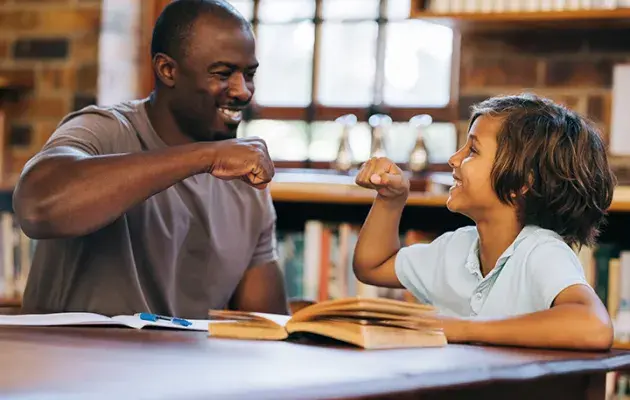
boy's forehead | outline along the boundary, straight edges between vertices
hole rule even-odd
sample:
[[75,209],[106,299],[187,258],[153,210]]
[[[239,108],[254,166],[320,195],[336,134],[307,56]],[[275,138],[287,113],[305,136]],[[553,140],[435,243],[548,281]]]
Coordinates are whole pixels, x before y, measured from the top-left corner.
[[502,123],[503,119],[496,117],[491,117],[486,115],[482,115],[476,119],[471,127],[469,134],[476,137],[479,140],[483,141],[489,139],[495,139],[501,128]]

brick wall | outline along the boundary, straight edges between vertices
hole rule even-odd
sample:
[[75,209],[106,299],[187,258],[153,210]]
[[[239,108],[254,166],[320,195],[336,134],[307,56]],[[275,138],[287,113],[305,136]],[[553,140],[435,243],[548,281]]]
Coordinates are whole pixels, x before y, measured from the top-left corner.
[[565,30],[478,33],[464,34],[462,38],[460,85],[460,138],[466,134],[466,120],[469,116],[469,108],[471,104],[493,95],[532,91],[551,98],[587,115],[600,124],[607,141],[610,118],[610,106],[613,64],[630,62],[630,29],[615,28],[604,30]]
[[101,0],[0,0],[0,76],[33,85],[33,89],[24,93],[17,102],[10,103],[6,106],[9,126],[10,170],[15,173],[20,171],[25,161],[39,149],[50,135],[61,118],[70,111],[95,102],[98,77],[98,48],[101,7]]

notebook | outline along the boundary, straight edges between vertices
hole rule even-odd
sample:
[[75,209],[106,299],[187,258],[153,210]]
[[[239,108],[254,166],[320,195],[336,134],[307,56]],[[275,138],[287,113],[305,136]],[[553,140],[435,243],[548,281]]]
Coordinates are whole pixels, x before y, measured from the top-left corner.
[[224,338],[258,340],[284,340],[296,336],[313,335],[333,339],[365,349],[405,348],[410,347],[441,347],[447,344],[446,337],[442,329],[434,327],[426,321],[428,316],[436,312],[432,306],[384,298],[343,298],[317,303],[306,307],[289,316],[261,313],[224,310],[209,310],[209,317],[214,320],[226,322],[219,324],[209,324],[208,328],[211,336]]
[[0,326],[91,326],[95,325],[108,326],[119,326],[137,329],[150,328],[166,328],[199,331],[208,331],[209,320],[185,319],[174,319],[167,317],[163,317],[153,314],[121,315],[110,317],[94,313],[80,312],[69,312],[65,313],[35,314],[11,315],[0,315]]

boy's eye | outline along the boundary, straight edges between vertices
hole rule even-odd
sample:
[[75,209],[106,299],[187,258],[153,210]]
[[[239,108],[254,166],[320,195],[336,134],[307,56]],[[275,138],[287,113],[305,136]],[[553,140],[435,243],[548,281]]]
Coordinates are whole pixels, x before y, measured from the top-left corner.
[[477,154],[478,153],[475,147],[473,146],[470,147],[470,152],[474,154]]

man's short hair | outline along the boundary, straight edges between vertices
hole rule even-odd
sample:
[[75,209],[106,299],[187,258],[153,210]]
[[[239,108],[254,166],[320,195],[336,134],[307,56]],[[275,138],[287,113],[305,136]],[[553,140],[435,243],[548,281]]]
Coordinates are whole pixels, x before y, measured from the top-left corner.
[[195,21],[202,15],[211,15],[223,21],[231,20],[238,23],[250,25],[237,10],[225,0],[175,0],[168,4],[163,10],[157,19],[153,30],[151,46],[151,55],[152,59],[157,53],[163,53],[177,60],[181,60],[185,56],[188,42]]

